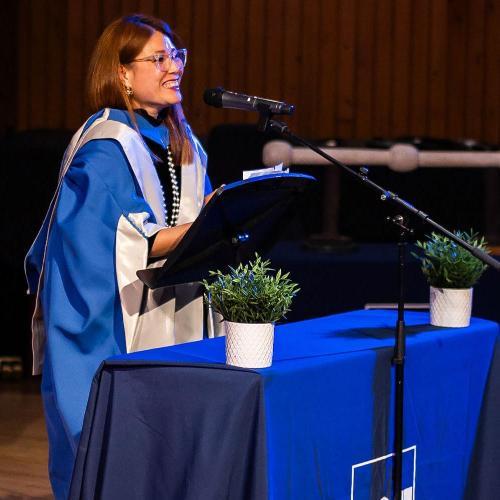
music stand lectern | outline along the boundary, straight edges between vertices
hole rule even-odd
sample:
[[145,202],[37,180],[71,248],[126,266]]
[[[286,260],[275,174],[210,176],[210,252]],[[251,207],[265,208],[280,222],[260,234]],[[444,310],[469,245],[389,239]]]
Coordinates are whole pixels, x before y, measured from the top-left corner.
[[198,281],[208,277],[209,271],[230,265],[235,265],[254,254],[256,250],[265,251],[275,243],[280,229],[284,227],[297,198],[316,180],[312,176],[301,174],[292,174],[279,173],[256,177],[222,186],[204,207],[177,247],[168,257],[162,267],[153,267],[138,271],[137,275],[150,289]]

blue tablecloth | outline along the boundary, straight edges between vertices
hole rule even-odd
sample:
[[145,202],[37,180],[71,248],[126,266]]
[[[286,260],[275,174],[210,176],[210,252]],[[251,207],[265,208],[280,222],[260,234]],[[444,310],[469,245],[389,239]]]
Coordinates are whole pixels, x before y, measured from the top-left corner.
[[[246,371],[224,366],[224,338],[220,338],[136,353],[106,361],[96,376],[87,412],[72,484],[72,498],[275,499],[361,499],[391,497],[391,467],[393,411],[393,369],[391,365],[395,311],[357,311],[277,327],[273,367]],[[500,396],[497,365],[492,364],[499,329],[496,323],[474,318],[469,328],[448,329],[429,326],[428,313],[406,313],[407,347],[403,486],[409,498],[433,499],[492,498],[499,491],[500,441],[495,421],[500,416],[493,399]]]

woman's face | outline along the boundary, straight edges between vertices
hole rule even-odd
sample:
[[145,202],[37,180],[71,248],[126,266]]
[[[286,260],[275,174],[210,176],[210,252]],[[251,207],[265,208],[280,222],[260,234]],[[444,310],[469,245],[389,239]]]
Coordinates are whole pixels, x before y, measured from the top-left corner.
[[[160,111],[169,106],[181,102],[180,82],[184,69],[181,62],[177,59],[173,61],[166,58],[163,70],[158,68],[158,64],[154,61],[135,61],[122,67],[121,78],[126,87],[130,87],[133,92],[131,99],[133,108],[142,108],[152,116],[156,117]],[[135,59],[147,58],[156,54],[168,54],[171,48],[175,48],[171,40],[161,32],[155,31]]]

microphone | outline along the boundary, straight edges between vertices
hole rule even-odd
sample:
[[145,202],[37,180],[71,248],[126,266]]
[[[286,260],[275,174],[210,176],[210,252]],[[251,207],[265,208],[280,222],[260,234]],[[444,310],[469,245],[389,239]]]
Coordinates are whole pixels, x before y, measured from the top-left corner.
[[246,111],[255,111],[260,112],[267,109],[270,113],[278,115],[283,114],[289,115],[293,114],[295,107],[284,102],[277,101],[239,93],[227,91],[220,87],[216,88],[208,89],[204,91],[204,102],[208,105],[220,108],[225,108],[236,109]]

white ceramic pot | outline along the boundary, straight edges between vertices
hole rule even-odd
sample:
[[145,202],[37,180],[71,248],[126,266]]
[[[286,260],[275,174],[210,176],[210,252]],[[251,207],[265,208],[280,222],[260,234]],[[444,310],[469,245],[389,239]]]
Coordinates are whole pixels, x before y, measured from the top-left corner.
[[225,321],[226,341],[226,363],[230,365],[247,368],[263,368],[271,366],[273,354],[274,334],[274,324],[270,323],[257,324],[239,323]]
[[457,289],[437,288],[430,286],[430,321],[432,325],[446,327],[469,327],[472,307],[473,289]]

